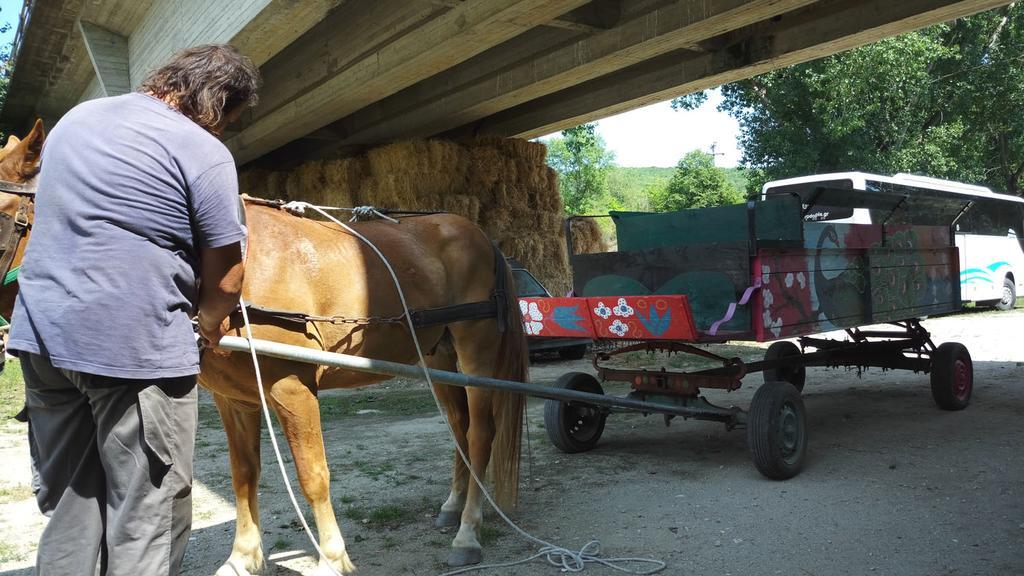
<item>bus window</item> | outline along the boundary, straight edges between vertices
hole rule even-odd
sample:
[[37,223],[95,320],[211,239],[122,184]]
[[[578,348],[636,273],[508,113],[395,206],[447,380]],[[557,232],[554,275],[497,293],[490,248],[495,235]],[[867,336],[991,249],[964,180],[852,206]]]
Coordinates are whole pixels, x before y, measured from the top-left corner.
[[997,236],[1008,236],[1012,232],[1015,237],[1020,235],[1022,216],[1022,210],[1020,206],[1009,206],[1004,202],[993,200],[983,199],[978,201],[965,214],[958,223],[958,231],[964,233]]
[[766,190],[765,195],[796,195],[801,198],[803,209],[808,211],[804,216],[804,220],[809,222],[826,221],[834,222],[849,221],[854,215],[854,208],[827,206],[815,204],[808,209],[809,204],[813,199],[818,188],[833,188],[854,190],[852,180],[844,179],[777,186],[773,186]]
[[[950,201],[951,196],[948,192],[905,184],[872,180],[868,179],[865,183],[865,191],[874,192],[903,197],[903,201],[891,209],[870,209],[872,223],[921,225],[928,226],[948,226],[956,217],[964,206]],[[966,197],[963,204],[968,203]]]

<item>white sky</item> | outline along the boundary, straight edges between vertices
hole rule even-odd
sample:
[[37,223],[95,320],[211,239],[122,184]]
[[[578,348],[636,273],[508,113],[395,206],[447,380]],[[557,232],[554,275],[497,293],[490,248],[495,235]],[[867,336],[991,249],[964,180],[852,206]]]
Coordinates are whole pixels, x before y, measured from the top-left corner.
[[[617,165],[635,167],[660,166],[673,168],[685,154],[695,149],[710,152],[712,144],[716,143],[716,165],[723,167],[736,167],[741,157],[736,143],[739,132],[738,122],[726,114],[718,111],[717,107],[722,99],[720,90],[709,91],[707,101],[695,111],[674,111],[667,101],[607,118],[599,121],[597,131],[604,139],[609,149],[615,153]],[[556,133],[542,138],[546,139],[560,135]]]

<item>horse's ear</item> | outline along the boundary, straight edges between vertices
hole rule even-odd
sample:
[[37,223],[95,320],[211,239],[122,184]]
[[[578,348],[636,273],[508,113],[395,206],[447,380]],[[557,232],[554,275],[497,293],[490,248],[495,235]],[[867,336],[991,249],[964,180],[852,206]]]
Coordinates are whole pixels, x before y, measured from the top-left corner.
[[10,151],[20,143],[20,139],[14,135],[10,135],[6,144],[3,148],[3,151]]
[[41,119],[37,119],[30,133],[15,146],[11,153],[11,157],[20,162],[19,170],[22,175],[29,177],[35,174],[38,170],[44,139],[45,141],[45,131]]

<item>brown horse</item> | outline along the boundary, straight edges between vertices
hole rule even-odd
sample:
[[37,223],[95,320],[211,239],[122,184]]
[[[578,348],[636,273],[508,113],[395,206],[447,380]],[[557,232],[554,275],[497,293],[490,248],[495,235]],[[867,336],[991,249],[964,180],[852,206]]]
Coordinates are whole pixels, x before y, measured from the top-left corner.
[[[246,303],[262,308],[300,312],[310,316],[359,318],[394,317],[403,313],[394,285],[382,262],[366,245],[333,224],[297,217],[277,207],[246,201],[249,235],[243,296]],[[504,285],[512,287],[511,272],[481,230],[463,217],[443,214],[404,218],[397,224],[381,220],[352,224],[382,251],[396,271],[410,308],[420,310],[490,300],[499,286],[495,271],[504,276]],[[275,411],[291,449],[302,491],[313,509],[322,553],[317,574],[354,570],[332,508],[317,396],[318,390],[365,386],[387,377],[262,357],[260,365],[268,401]],[[231,555],[217,573],[234,575],[260,571],[264,566],[257,500],[260,465],[260,404],[253,366],[249,354],[212,351],[204,354],[199,382],[212,392],[227,433],[237,516],[236,533]],[[478,477],[484,478],[489,461],[499,503],[512,504],[517,494],[520,439],[524,397],[505,392],[437,385],[436,389],[457,438]],[[509,321],[502,333],[497,318],[458,321],[416,329],[431,366],[474,374],[524,382],[527,375],[526,345],[513,290],[498,301]],[[254,337],[317,349],[412,364],[419,362],[406,325],[392,322],[344,323],[281,320],[265,314],[251,314]],[[479,531],[482,519],[482,495],[456,453],[450,494],[440,509],[437,525],[460,525],[448,562],[454,566],[481,561]],[[237,314],[232,317],[233,328],[240,328]]]
[[[32,129],[25,138],[20,140],[15,136],[10,136],[7,143],[0,151],[0,223],[0,269],[0,281],[12,270],[20,266],[30,231],[30,224],[34,215],[32,194],[15,190],[20,186],[34,181],[39,169],[42,146],[45,138],[45,132],[41,121],[37,119]],[[14,306],[18,285],[16,280],[0,284],[0,315],[9,321]]]

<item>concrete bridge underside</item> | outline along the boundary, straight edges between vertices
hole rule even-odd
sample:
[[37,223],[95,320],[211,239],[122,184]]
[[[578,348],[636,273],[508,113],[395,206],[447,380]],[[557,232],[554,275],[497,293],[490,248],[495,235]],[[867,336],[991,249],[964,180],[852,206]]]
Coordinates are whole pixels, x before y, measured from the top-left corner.
[[225,140],[240,164],[255,162],[280,166],[309,158],[343,156],[374,144],[412,137],[488,135],[533,137],[666,99],[835,53],[897,34],[1008,4],[1007,0],[217,0],[35,0],[25,14],[7,103],[0,116],[4,128],[21,131],[38,115],[51,124],[80,100],[126,92],[178,48],[205,42],[233,42],[260,65],[265,81],[260,103]]

